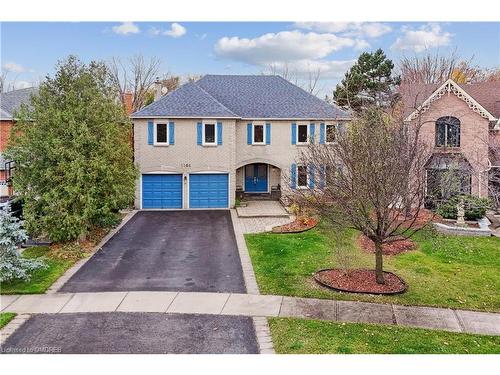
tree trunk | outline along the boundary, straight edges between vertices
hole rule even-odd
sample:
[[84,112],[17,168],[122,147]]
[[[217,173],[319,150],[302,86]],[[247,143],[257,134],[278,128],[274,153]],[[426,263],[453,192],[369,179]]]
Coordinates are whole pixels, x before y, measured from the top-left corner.
[[384,276],[383,271],[383,260],[382,247],[382,243],[378,241],[375,241],[375,247],[376,267],[376,280],[378,284],[385,284]]

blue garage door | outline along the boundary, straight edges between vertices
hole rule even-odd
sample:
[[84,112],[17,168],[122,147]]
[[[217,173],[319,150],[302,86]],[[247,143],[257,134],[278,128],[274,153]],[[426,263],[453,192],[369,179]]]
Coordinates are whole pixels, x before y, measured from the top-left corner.
[[153,209],[182,208],[182,174],[146,174],[142,176],[142,207],[145,209]]
[[189,208],[228,208],[229,199],[228,192],[228,174],[190,174],[189,181]]

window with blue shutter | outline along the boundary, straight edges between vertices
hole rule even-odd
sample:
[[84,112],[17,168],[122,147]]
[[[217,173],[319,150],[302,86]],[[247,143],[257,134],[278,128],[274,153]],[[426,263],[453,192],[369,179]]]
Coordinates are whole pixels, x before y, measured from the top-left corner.
[[217,143],[218,145],[222,145],[223,134],[222,131],[222,122],[217,122]]
[[148,145],[153,145],[154,141],[154,125],[152,121],[151,121],[149,122],[148,123]]
[[320,132],[319,143],[321,144],[325,144],[326,133],[325,124],[326,123],[320,123]]
[[309,187],[310,189],[314,189],[315,185],[315,166],[312,164],[310,164],[308,169],[309,175]]
[[169,122],[169,143],[170,145],[174,145],[175,143],[175,126],[174,122]]
[[297,165],[295,164],[291,164],[290,173],[290,187],[293,189],[297,188],[296,187],[296,177]]
[[266,144],[269,145],[271,144],[271,125],[270,123],[266,123]]
[[250,145],[252,144],[252,123],[248,123],[247,126],[247,144]]
[[315,134],[315,125],[316,124],[312,123],[310,125],[309,131],[310,143],[314,144]]
[[324,189],[326,184],[326,167],[325,165],[321,165],[320,167],[319,182],[319,187],[320,189]]
[[197,145],[202,145],[203,126],[201,122],[198,122],[197,125]]
[[291,143],[292,145],[296,145],[297,141],[297,127],[296,123],[292,123],[291,126]]

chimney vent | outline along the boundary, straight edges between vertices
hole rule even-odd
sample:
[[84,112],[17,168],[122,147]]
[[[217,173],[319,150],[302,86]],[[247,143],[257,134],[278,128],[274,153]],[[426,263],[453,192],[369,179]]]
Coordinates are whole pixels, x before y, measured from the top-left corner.
[[126,114],[130,116],[132,114],[133,110],[133,94],[130,92],[126,92],[122,94],[122,102],[124,106]]
[[159,77],[157,77],[155,82],[154,85],[154,101],[156,101],[160,99],[162,95],[162,86]]

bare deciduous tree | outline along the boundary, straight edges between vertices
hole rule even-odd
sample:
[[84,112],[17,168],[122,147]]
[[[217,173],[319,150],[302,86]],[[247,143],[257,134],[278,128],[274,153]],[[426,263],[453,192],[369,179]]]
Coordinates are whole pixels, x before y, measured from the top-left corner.
[[277,75],[294,84],[300,87],[306,91],[313,95],[318,95],[320,90],[319,83],[321,79],[321,69],[319,68],[315,69],[309,66],[306,72],[301,74],[297,71],[290,68],[289,64],[286,61],[285,63],[275,64],[271,64],[260,74],[267,75]]
[[489,195],[492,199],[494,207],[498,210],[500,210],[500,134],[494,134],[496,135],[491,134],[489,140],[489,159],[490,163],[489,167],[487,171],[488,175],[488,185]]
[[400,60],[399,67],[401,78],[401,82],[410,84],[415,83],[437,84],[442,83],[448,79],[452,78],[459,83],[474,82],[481,81],[483,76],[482,71],[478,66],[473,65],[473,57],[468,60],[464,60],[460,58],[455,50],[448,55],[443,55],[438,52],[434,53],[428,52],[421,55],[405,56]]
[[3,93],[6,89],[6,85],[7,71],[3,71],[3,69],[0,75],[0,93]]
[[109,68],[111,73],[112,79],[120,98],[123,98],[126,92],[132,92],[133,96],[132,106],[132,110],[136,111],[144,106],[148,92],[158,76],[158,72],[162,61],[156,57],[151,57],[148,61],[141,55],[136,55],[124,62],[119,58],[113,57],[109,63]]
[[[335,142],[326,144],[312,144],[301,154],[298,165],[307,167],[308,189],[294,189],[299,204],[307,205],[321,214],[322,218],[331,224],[350,227],[360,231],[375,244],[375,267],[377,283],[384,284],[382,245],[405,239],[412,235],[419,227],[415,225],[424,202],[425,165],[430,156],[428,148],[420,139],[420,125],[409,125],[404,123],[401,118],[378,108],[370,107],[354,117],[347,127],[343,127],[335,132]],[[297,167],[297,176],[290,177],[302,181]]]

